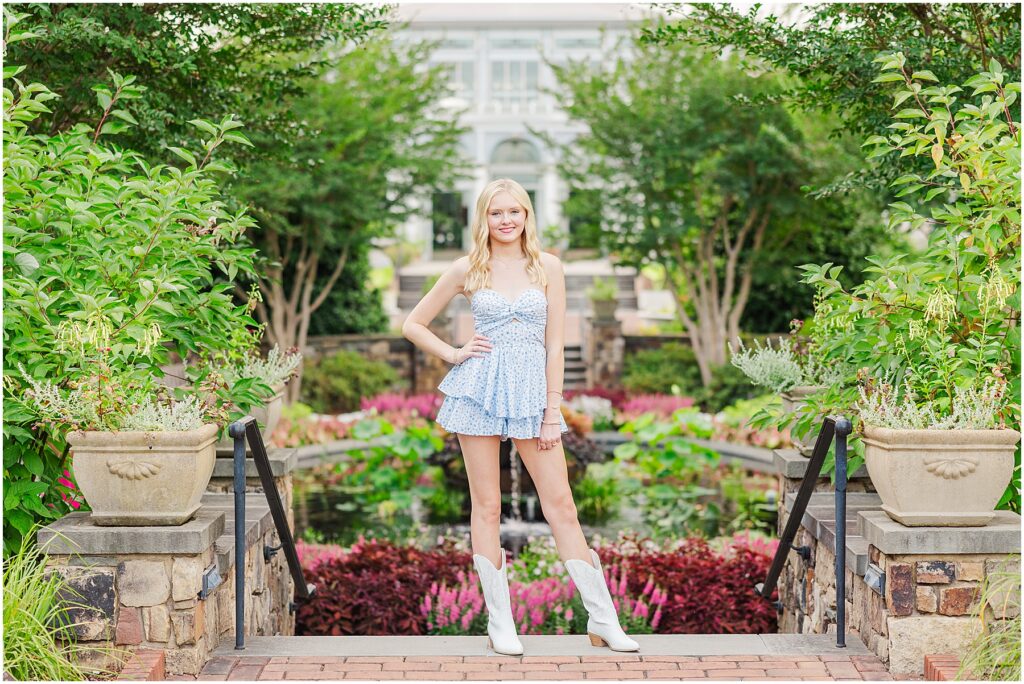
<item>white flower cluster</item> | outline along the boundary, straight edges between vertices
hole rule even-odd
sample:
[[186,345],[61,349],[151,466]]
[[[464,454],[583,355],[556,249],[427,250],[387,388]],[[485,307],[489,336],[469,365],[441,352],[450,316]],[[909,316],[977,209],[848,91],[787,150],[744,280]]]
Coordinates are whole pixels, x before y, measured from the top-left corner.
[[231,386],[241,378],[257,378],[271,386],[283,383],[290,379],[302,361],[302,353],[285,354],[281,350],[277,344],[269,352],[265,360],[256,355],[247,358],[245,362],[237,366],[227,366],[220,370],[225,380]]
[[161,432],[188,431],[199,429],[204,423],[204,409],[197,396],[190,396],[185,399],[171,404],[160,403],[148,398],[139,406],[138,410],[126,416],[121,429],[127,431]]
[[762,345],[756,341],[754,349],[748,349],[740,342],[738,351],[729,346],[732,364],[738,368],[754,383],[778,393],[784,392],[804,383],[804,371],[794,356],[788,339],[780,338],[778,347],[774,348],[768,344]]
[[34,402],[41,418],[58,423],[69,424],[88,424],[98,422],[98,415],[94,404],[86,400],[82,389],[71,390],[64,393],[51,381],[40,382],[31,376],[19,362],[18,367],[24,377],[32,388],[25,395]]
[[729,344],[732,364],[738,368],[755,384],[769,389],[776,393],[783,393],[797,386],[813,386],[838,384],[842,379],[846,371],[841,364],[823,364],[813,357],[802,363],[792,350],[789,339],[780,337],[777,347],[755,341],[754,349],[748,349],[740,342],[738,351]]
[[613,406],[612,401],[606,398],[581,394],[576,396],[567,403],[568,407],[574,411],[585,415],[592,419],[599,420],[603,419],[609,422],[613,420]]
[[907,383],[903,397],[888,384],[869,394],[861,387],[858,408],[862,422],[876,426],[894,429],[932,429],[947,430],[970,429],[995,429],[1000,427],[999,414],[1004,402],[1004,385],[990,378],[982,386],[956,387],[948,416],[940,415],[930,401],[919,405],[916,395]]

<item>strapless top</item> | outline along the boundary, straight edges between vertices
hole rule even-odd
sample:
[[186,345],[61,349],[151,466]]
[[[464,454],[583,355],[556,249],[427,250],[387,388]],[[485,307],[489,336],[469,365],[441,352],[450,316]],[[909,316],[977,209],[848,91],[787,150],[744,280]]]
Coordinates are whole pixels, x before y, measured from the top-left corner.
[[493,349],[478,357],[471,357],[452,368],[437,387],[448,396],[473,398],[487,413],[499,417],[520,418],[544,413],[546,397],[546,358],[545,335],[547,316],[547,300],[544,291],[531,287],[523,291],[512,301],[494,290],[487,288],[476,291],[470,301],[476,332],[489,338]]

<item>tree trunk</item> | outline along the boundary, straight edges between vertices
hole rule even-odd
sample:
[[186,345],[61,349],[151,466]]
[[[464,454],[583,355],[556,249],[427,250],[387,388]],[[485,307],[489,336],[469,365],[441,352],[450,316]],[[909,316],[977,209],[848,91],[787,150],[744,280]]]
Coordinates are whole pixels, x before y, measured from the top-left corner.
[[[283,254],[276,232],[267,230],[268,249],[274,261],[279,262],[281,266],[268,268],[267,276],[258,283],[265,302],[255,309],[261,322],[266,324],[266,332],[269,341],[284,350],[295,348],[305,354],[312,316],[323,304],[336,283],[347,261],[349,246],[345,245],[328,279],[319,292],[315,291],[321,249],[310,245],[300,237],[288,236]],[[289,382],[285,396],[286,403],[297,401],[301,392],[303,365],[300,365],[295,377]],[[283,275],[296,239],[302,241],[291,275],[292,282],[286,286]]]
[[[704,387],[711,385],[715,368],[728,364],[727,343],[738,344],[740,337],[739,323],[749,297],[752,278],[752,267],[761,248],[772,208],[751,210],[734,239],[730,238],[728,216],[733,200],[727,196],[717,217],[692,246],[694,256],[688,259],[682,243],[673,244],[675,263],[664,264],[680,275],[684,293],[671,276],[666,279],[675,301],[678,317],[689,335]],[[724,244],[725,254],[717,254],[715,249],[720,237]],[[683,299],[684,295],[692,304],[695,315],[690,316]],[[719,280],[718,263],[724,256],[723,281]],[[744,258],[744,248],[749,238],[751,243]]]

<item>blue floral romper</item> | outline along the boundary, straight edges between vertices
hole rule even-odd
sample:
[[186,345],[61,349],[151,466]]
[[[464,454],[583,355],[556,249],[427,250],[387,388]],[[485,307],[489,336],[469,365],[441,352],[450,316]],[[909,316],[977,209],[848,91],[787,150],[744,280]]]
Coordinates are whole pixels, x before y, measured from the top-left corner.
[[[503,441],[509,438],[538,438],[547,398],[545,330],[547,315],[547,301],[544,292],[535,288],[527,288],[512,302],[494,290],[486,288],[475,292],[470,301],[475,323],[475,332],[487,336],[492,344],[492,350],[478,357],[470,357],[452,368],[437,387],[446,395],[437,415],[437,422],[449,432],[470,435],[499,435]],[[564,418],[559,414],[561,432],[569,431]]]

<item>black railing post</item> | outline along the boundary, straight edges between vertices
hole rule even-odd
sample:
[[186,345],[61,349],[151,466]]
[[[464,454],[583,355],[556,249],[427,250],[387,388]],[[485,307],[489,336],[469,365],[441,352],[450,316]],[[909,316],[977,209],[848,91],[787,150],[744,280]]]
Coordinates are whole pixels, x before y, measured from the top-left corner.
[[[835,423],[834,418],[826,417],[818,434],[803,480],[799,489],[766,580],[755,587],[755,591],[765,598],[769,598],[776,585],[798,529],[822,467],[834,435]],[[785,507],[785,495],[780,501]]]
[[835,422],[836,443],[835,448],[835,486],[836,548],[835,561],[836,583],[837,647],[845,648],[845,603],[846,587],[845,583],[846,565],[846,500],[848,475],[847,470],[847,437],[852,431],[852,422],[841,415]]
[[245,628],[244,615],[245,593],[245,556],[246,552],[245,535],[246,531],[245,518],[245,465],[246,459],[245,434],[247,421],[255,424],[255,419],[249,415],[242,419],[231,424],[228,431],[234,442],[233,464],[234,468],[234,480],[233,484],[234,498],[235,590],[235,650],[243,650]]

